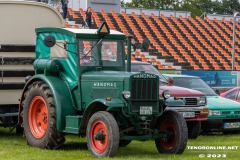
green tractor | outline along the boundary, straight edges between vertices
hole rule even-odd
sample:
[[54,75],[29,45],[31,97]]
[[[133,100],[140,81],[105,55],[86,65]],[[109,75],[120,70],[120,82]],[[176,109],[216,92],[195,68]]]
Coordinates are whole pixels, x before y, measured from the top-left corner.
[[[159,153],[164,153],[181,154],[186,147],[188,136],[186,122],[180,114],[174,111],[163,111],[167,105],[176,106],[184,105],[182,101],[171,99],[169,90],[162,93],[164,98],[159,98],[159,76],[143,72],[130,72],[131,68],[131,36],[127,36],[120,32],[116,31],[110,30],[104,21],[98,29],[44,28],[37,28],[36,31],[37,36],[36,41],[36,59],[34,62],[35,75],[31,77],[26,77],[26,83],[20,101],[19,110],[20,115],[19,122],[22,124],[28,144],[35,147],[51,149],[56,149],[63,145],[65,141],[64,134],[77,134],[81,136],[86,136],[88,148],[92,154],[97,157],[115,156],[119,147],[128,145],[133,140],[138,140],[142,141],[154,139]],[[127,72],[125,69],[125,49],[124,45],[126,38],[128,46],[127,63],[128,63]]]

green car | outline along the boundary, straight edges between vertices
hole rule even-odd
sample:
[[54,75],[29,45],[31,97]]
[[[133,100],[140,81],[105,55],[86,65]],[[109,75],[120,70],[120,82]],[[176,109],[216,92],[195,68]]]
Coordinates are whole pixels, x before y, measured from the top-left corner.
[[207,96],[207,104],[209,108],[209,114],[207,118],[207,121],[202,122],[202,131],[208,132],[209,131],[215,131],[230,132],[240,130],[240,104],[236,102],[229,99],[224,98],[220,96],[209,86],[200,78],[195,76],[180,75],[168,74],[163,74],[168,80],[171,83],[176,86],[179,86],[197,90],[202,92],[206,94]]

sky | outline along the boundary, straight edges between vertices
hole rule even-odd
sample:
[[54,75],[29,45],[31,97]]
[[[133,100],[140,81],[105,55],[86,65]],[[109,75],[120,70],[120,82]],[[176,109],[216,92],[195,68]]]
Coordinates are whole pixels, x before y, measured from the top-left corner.
[[133,0],[124,0],[124,2],[131,2]]

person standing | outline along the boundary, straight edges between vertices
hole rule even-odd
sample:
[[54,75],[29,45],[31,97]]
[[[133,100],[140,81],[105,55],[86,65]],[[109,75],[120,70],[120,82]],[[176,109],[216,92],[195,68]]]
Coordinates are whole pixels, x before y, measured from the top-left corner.
[[142,42],[142,50],[143,52],[147,52],[149,47],[149,39],[148,41],[147,37],[144,37],[143,41]]
[[136,43],[134,39],[132,39],[131,44],[133,48],[134,53],[136,50]]
[[91,28],[92,15],[91,11],[91,7],[88,7],[86,13],[85,11],[86,17],[86,22],[88,27]]
[[63,13],[63,19],[65,20],[67,15],[68,7],[68,0],[61,0],[62,7]]

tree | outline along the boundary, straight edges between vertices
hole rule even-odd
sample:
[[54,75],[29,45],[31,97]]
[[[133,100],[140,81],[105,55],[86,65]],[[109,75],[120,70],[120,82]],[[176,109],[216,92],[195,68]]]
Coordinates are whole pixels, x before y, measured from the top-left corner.
[[240,11],[240,4],[238,0],[132,0],[132,2],[128,3],[125,4],[126,7],[139,8],[153,9],[168,10],[185,11],[189,11],[193,17],[202,15],[203,13],[212,14],[216,13],[217,14],[233,14],[233,10]]
[[230,0],[232,1],[226,0],[222,0],[222,5],[221,10],[222,14],[233,14],[233,12],[234,10],[239,11],[240,11],[240,4],[238,0]]
[[121,0],[121,6],[124,7],[124,0]]
[[176,1],[178,0],[132,0],[132,2],[128,3],[126,3],[126,6],[129,7],[138,8],[155,9],[163,9],[167,10],[169,9],[173,9],[174,3],[178,2]]

